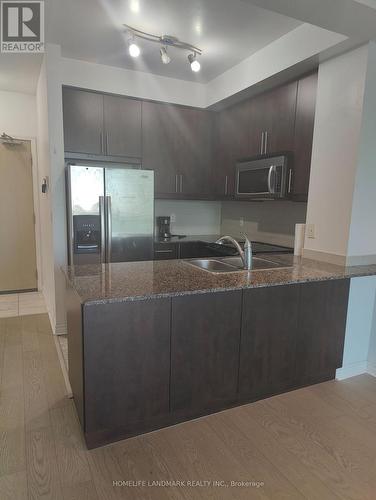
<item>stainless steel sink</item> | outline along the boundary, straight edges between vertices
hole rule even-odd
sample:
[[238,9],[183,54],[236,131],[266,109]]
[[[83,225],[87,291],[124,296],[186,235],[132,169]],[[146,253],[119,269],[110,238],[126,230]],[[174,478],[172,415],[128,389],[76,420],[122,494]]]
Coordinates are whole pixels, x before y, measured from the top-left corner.
[[[209,272],[216,273],[220,273],[239,272],[244,271],[242,259],[239,257],[224,257],[222,258],[192,259],[184,261],[189,264]],[[253,257],[252,262],[252,270],[265,270],[286,267],[282,265],[265,259]]]

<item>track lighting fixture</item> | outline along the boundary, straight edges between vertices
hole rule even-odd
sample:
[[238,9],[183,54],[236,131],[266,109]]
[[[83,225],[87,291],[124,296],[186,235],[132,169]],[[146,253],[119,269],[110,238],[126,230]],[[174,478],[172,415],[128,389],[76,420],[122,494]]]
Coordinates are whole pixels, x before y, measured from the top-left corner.
[[160,49],[160,53],[161,59],[164,65],[165,64],[169,64],[171,60],[171,59],[167,52],[167,47],[161,47]]
[[188,59],[191,67],[191,70],[194,72],[199,72],[201,68],[200,62],[198,61],[196,57],[196,53],[194,53],[188,55]]
[[168,64],[171,62],[171,58],[167,51],[168,47],[174,47],[178,49],[190,51],[188,58],[192,72],[199,72],[201,68],[201,65],[197,58],[197,56],[202,54],[202,50],[189,43],[184,42],[173,36],[169,35],[161,35],[161,36],[148,33],[137,29],[127,25],[124,25],[126,32],[130,35],[129,48],[129,52],[132,57],[137,57],[140,55],[141,51],[139,47],[134,41],[135,38],[140,38],[152,42],[160,44],[160,48],[159,52],[163,64]]

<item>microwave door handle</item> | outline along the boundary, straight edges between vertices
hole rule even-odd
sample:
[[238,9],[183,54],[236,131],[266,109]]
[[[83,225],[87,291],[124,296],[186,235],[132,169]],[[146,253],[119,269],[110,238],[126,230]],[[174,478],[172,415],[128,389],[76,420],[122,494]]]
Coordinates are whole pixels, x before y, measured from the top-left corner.
[[268,190],[270,194],[275,194],[275,180],[276,166],[272,165],[274,166],[270,166],[268,176]]

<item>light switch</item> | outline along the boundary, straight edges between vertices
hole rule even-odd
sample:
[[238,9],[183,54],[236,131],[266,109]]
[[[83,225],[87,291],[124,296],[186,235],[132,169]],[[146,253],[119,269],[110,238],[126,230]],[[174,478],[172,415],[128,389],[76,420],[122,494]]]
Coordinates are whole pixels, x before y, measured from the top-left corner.
[[307,233],[307,237],[313,239],[315,238],[315,225],[313,224],[307,224],[306,229]]

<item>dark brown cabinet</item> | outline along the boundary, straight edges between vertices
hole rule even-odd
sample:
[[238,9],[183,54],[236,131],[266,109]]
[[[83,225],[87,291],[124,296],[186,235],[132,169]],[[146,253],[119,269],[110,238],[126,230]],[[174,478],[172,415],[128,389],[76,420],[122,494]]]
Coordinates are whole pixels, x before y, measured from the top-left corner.
[[128,158],[141,158],[141,102],[136,100],[118,96],[113,96],[71,88],[63,87],[64,140],[66,152],[92,155],[122,157],[125,161]]
[[105,144],[106,154],[113,156],[132,157],[141,158],[142,153],[141,148],[141,101],[134,99],[130,99],[116,96],[104,95],[104,118]]
[[316,73],[281,86],[217,112],[164,103],[152,102],[64,87],[63,92],[65,151],[69,153],[107,157],[114,160],[142,162],[143,168],[155,170],[155,193],[157,198],[188,199],[233,199],[235,192],[235,168],[237,160],[267,154],[293,152],[293,174],[289,183],[291,200],[306,201],[309,181],[317,80]]
[[170,195],[179,193],[180,180],[179,177],[177,160],[179,149],[179,138],[175,124],[176,120],[175,107],[171,105],[151,102],[142,102],[143,124],[142,128],[143,146],[143,156],[142,163],[144,169],[154,170],[155,174],[155,193],[160,194]]
[[296,341],[299,301],[299,285],[293,286],[288,285],[269,288],[244,290],[243,295],[243,305],[239,375],[239,396],[246,401],[283,391],[294,385],[295,371]]
[[253,154],[250,141],[251,105],[251,101],[245,101],[229,108],[217,114],[215,121],[214,158],[212,169],[212,188],[215,195],[225,198],[233,196],[235,191],[235,164],[238,159],[247,157]]
[[299,80],[298,84],[297,103],[294,140],[294,172],[292,186],[292,197],[298,201],[307,199],[309,184],[313,137],[317,86],[317,74],[316,72]]
[[93,447],[232,406],[334,378],[336,369],[342,365],[349,287],[349,280],[344,279],[239,290],[154,298],[106,303],[82,304],[74,289],[68,288],[67,305],[69,364],[69,374],[75,402],[88,446]]
[[212,149],[212,112],[161,103],[143,102],[143,168],[155,170],[155,191],[157,197],[173,197],[178,198],[188,196],[199,197],[208,193],[209,178]]
[[135,426],[153,425],[153,421],[169,413],[170,342],[170,299],[155,299],[143,301],[85,306],[84,311],[84,329],[85,417],[85,431],[93,435],[117,428],[126,433]]
[[241,301],[241,291],[224,293],[215,293],[177,297],[172,299],[171,361],[171,385],[170,394],[172,411],[188,414],[195,414],[206,411],[211,408],[219,408],[227,403],[236,401],[237,395],[237,387],[240,333]]
[[320,380],[320,377],[326,378],[342,365],[342,361],[345,333],[349,288],[350,280],[334,280],[322,282],[302,284],[300,292],[300,302],[297,332],[296,377],[297,384],[301,385]]
[[73,153],[82,153],[98,155],[104,154],[103,108],[103,95],[96,93],[69,88],[63,88],[63,105],[64,127],[64,135],[65,151]]

